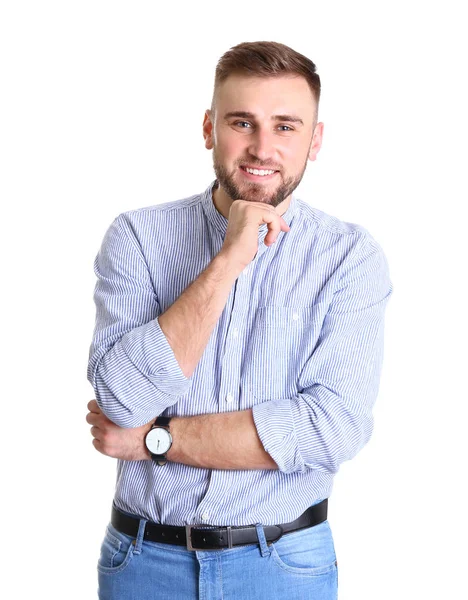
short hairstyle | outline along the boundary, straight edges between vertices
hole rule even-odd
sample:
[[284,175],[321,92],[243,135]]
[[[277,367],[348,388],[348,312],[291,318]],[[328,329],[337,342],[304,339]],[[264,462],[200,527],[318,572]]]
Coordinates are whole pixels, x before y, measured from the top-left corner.
[[243,42],[233,47],[224,54],[219,60],[216,67],[211,112],[215,111],[215,99],[218,88],[230,75],[238,74],[262,77],[269,77],[289,75],[303,76],[306,80],[316,101],[317,109],[320,100],[321,86],[320,78],[316,70],[316,66],[310,59],[287,46],[277,42],[259,41],[257,42]]

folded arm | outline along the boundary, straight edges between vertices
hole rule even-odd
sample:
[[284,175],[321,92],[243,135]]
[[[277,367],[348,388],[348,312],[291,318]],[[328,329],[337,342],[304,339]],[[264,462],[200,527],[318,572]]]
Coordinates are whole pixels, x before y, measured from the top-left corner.
[[146,423],[172,405],[191,388],[191,380],[184,375],[160,326],[158,319],[161,311],[142,251],[126,219],[122,215],[109,227],[94,265],[98,279],[95,290],[96,324],[88,364],[88,379],[93,386],[99,407],[111,421],[125,428],[137,427]]
[[310,469],[336,474],[341,463],[354,457],[370,438],[373,427],[372,409],[378,394],[383,355],[385,308],[393,290],[386,259],[380,247],[372,237],[362,239],[344,266],[332,301],[323,323],[316,347],[298,377],[298,393],[291,398],[272,400],[253,406],[253,418],[260,438],[265,449],[273,458],[281,471],[288,473]]
[[[174,444],[168,455],[169,460],[203,468],[232,469],[278,469],[286,473],[312,469],[335,473],[343,461],[350,460],[369,440],[373,426],[372,409],[378,392],[383,353],[384,312],[393,288],[389,278],[387,262],[379,246],[370,238],[359,245],[343,269],[332,303],[325,318],[317,345],[298,377],[299,392],[294,397],[263,402],[246,411],[188,417],[174,417],[170,423],[174,434]],[[144,434],[136,431],[127,435],[128,443],[139,449],[134,461],[148,458],[143,442]],[[112,455],[122,458],[126,441],[119,437],[121,447]],[[111,455],[100,445],[100,452]]]
[[[208,414],[185,417],[173,417],[170,422],[170,430],[174,443],[167,454],[167,460],[202,468],[230,470],[265,469],[277,469],[277,465],[265,450],[257,434],[251,410],[216,414]],[[145,446],[144,440],[154,421],[137,428],[123,429],[111,422],[100,410],[96,402],[92,400],[88,405],[89,411],[86,420],[92,426],[93,444],[98,451],[108,456],[125,460],[150,460],[150,455]]]
[[96,325],[88,369],[88,378],[94,388],[98,405],[111,421],[124,428],[138,427],[152,420],[190,390],[192,382],[191,378],[223,310],[232,287],[242,269],[232,264],[223,253],[219,253],[163,314],[151,280],[146,261],[138,241],[125,215],[121,215],[108,230],[95,263],[95,272],[98,278],[95,293],[97,312]]

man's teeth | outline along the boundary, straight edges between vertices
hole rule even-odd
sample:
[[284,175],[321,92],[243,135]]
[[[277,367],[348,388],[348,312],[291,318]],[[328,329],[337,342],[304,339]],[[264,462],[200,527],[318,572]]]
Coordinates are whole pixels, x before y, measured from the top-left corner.
[[257,175],[263,176],[272,174],[276,171],[272,170],[260,170],[247,168],[243,167],[245,171],[252,174]]

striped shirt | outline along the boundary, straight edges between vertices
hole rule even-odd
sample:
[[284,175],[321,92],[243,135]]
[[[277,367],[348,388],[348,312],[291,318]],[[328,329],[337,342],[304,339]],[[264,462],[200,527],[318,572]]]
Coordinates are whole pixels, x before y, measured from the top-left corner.
[[277,464],[278,470],[222,470],[198,468],[174,462],[159,467],[152,461],[117,461],[116,507],[157,523],[172,525],[198,524],[219,525],[275,524],[292,521],[312,505],[330,496],[334,476],[342,462],[351,459],[369,440],[373,426],[372,409],[378,393],[383,354],[384,312],[393,290],[385,254],[363,226],[338,220],[292,195],[289,209],[282,215],[291,231],[281,232],[271,248],[263,244],[268,225],[259,226],[259,252],[234,283],[225,306],[193,375],[185,377],[157,320],[165,312],[221,251],[229,221],[214,207],[212,193],[216,180],[202,194],[120,214],[108,229],[94,264],[97,281],[94,295],[97,310],[95,329],[90,351],[88,377],[93,386],[99,407],[114,423],[126,428],[144,425],[158,416],[185,416],[252,409],[256,429],[264,448]]

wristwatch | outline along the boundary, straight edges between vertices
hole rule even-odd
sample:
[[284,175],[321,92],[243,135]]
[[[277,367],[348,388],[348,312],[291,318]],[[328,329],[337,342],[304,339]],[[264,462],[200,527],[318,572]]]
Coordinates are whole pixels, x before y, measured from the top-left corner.
[[147,434],[145,438],[145,444],[153,460],[157,465],[162,466],[166,464],[167,460],[166,456],[172,445],[172,437],[169,428],[169,423],[172,417],[164,417],[158,416],[153,424],[151,429]]

